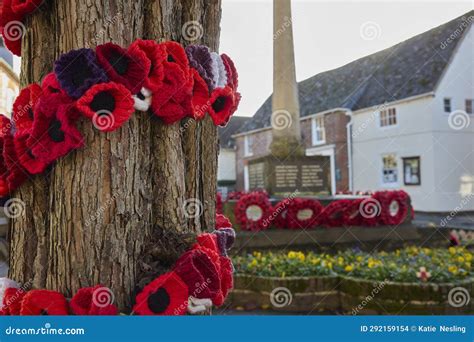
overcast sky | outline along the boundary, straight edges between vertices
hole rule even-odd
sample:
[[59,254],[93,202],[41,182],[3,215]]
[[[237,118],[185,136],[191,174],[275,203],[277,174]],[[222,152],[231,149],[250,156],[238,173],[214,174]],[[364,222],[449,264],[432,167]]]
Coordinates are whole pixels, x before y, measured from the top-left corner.
[[[344,1],[292,0],[292,8],[297,80],[301,81],[320,72],[336,68],[359,58],[391,46],[418,34],[440,25],[473,9],[473,1],[421,1],[417,2],[407,1]],[[233,59],[239,71],[239,89],[242,94],[242,99],[237,115],[252,116],[272,91],[272,39],[273,35],[272,0],[223,0],[222,13],[220,51],[228,53]]]

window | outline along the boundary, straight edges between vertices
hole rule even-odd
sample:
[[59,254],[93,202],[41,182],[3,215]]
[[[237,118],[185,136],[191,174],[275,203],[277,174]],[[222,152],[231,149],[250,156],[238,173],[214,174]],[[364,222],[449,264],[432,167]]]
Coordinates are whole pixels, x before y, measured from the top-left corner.
[[253,141],[252,136],[246,135],[244,138],[244,156],[248,157],[253,155],[252,146]]
[[325,131],[324,120],[324,116],[320,116],[312,118],[312,145],[317,145],[326,143],[325,142]]
[[420,157],[404,157],[403,160],[404,183],[406,185],[419,185],[421,184],[420,161]]
[[451,112],[451,99],[449,98],[444,98],[444,112],[449,113]]
[[397,120],[396,109],[394,108],[388,108],[390,109],[385,109],[380,111],[380,127],[384,127],[396,125],[397,124]]
[[385,184],[394,184],[398,183],[398,172],[396,155],[394,154],[387,154],[382,156],[383,167],[382,174],[382,183]]
[[465,109],[466,113],[471,114],[473,114],[473,104],[474,100],[472,99],[466,99],[465,102]]

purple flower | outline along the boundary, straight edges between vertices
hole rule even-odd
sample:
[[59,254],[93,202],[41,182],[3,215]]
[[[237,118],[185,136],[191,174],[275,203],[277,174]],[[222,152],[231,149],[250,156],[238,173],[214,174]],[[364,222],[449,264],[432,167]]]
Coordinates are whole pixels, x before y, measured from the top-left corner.
[[56,61],[54,67],[54,71],[57,79],[61,87],[67,94],[73,98],[79,98],[93,85],[98,83],[107,82],[108,79],[103,69],[97,64],[95,52],[91,49],[81,48],[83,49],[72,50],[67,53],[61,55]]
[[212,66],[212,60],[209,48],[205,46],[201,45],[188,45],[185,49],[191,67],[197,70],[200,75],[205,81],[210,89],[214,89],[216,85],[215,83]]

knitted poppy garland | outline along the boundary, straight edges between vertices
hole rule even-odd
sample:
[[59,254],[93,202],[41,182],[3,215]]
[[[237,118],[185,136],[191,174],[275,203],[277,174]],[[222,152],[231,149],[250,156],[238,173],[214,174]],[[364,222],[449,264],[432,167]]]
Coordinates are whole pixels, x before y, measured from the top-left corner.
[[[199,235],[195,244],[177,260],[171,271],[159,276],[149,283],[136,295],[132,312],[135,315],[183,315],[187,313],[195,314],[205,310],[214,305],[219,306],[223,304],[230,290],[233,286],[233,274],[234,268],[230,259],[226,254],[232,246],[235,236],[235,231],[230,227],[224,227],[213,232]],[[118,315],[118,309],[112,302],[111,290],[101,285],[80,288],[69,301],[58,291],[36,289],[27,291],[10,279],[0,277],[0,315]]]
[[[30,175],[42,173],[54,161],[83,146],[84,140],[78,128],[78,121],[82,118],[90,121],[97,130],[105,132],[117,130],[127,122],[136,110],[146,111],[166,124],[172,124],[186,117],[201,121],[208,112],[215,125],[225,125],[237,108],[240,98],[237,88],[238,76],[233,63],[227,55],[220,55],[203,46],[189,46],[185,49],[178,43],[170,41],[159,43],[155,41],[137,39],[126,49],[116,44],[108,43],[98,46],[94,49],[86,48],[72,50],[61,55],[54,63],[54,71],[45,76],[40,85],[35,83],[23,88],[14,102],[12,120],[0,115],[0,146],[1,150],[0,171],[0,196],[6,196],[23,183]],[[10,0],[3,3],[31,8],[38,1]]]

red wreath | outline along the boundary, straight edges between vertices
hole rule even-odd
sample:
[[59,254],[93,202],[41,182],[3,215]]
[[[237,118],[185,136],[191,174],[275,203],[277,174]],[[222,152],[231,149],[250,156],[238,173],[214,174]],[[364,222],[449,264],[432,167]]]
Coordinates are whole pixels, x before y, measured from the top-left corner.
[[[301,198],[295,198],[290,204],[287,211],[286,217],[287,223],[287,227],[290,229],[300,229],[313,228],[321,222],[323,206],[321,204],[318,200]],[[298,212],[305,209],[308,209],[312,211],[311,217],[307,219],[302,220],[298,218]]]
[[[236,204],[234,210],[235,217],[240,226],[242,230],[246,230],[257,231],[262,230],[268,228],[269,224],[268,218],[271,213],[271,206],[270,202],[268,198],[264,193],[260,192],[253,192],[246,195],[242,196]],[[257,220],[253,220],[247,217],[247,209],[251,206],[257,206],[261,209],[262,213],[261,217]]]
[[281,228],[287,228],[288,223],[287,216],[288,206],[289,206],[291,202],[290,203],[291,200],[287,198],[287,199],[282,200],[275,205],[272,210],[273,223],[276,227]]
[[343,199],[341,200],[337,200],[332,202],[325,207],[322,213],[322,223],[329,227],[338,227],[346,225],[345,218],[345,213],[351,204],[352,200]]
[[217,191],[216,198],[216,213],[218,214],[222,214],[223,212],[223,205],[222,194],[218,192]]
[[238,200],[246,193],[242,191],[230,191],[227,196],[227,200]]
[[[383,191],[377,192],[372,196],[380,203],[381,209],[379,223],[386,225],[398,225],[402,223],[406,218],[408,213],[409,207],[409,196],[406,192],[402,190],[396,191]],[[394,214],[391,213],[390,208],[395,201],[398,205],[398,211]]]
[[360,210],[360,206],[363,200],[363,199],[359,198],[354,200],[350,200],[343,213],[343,221],[345,226],[359,226],[363,224],[364,219],[361,214]]

